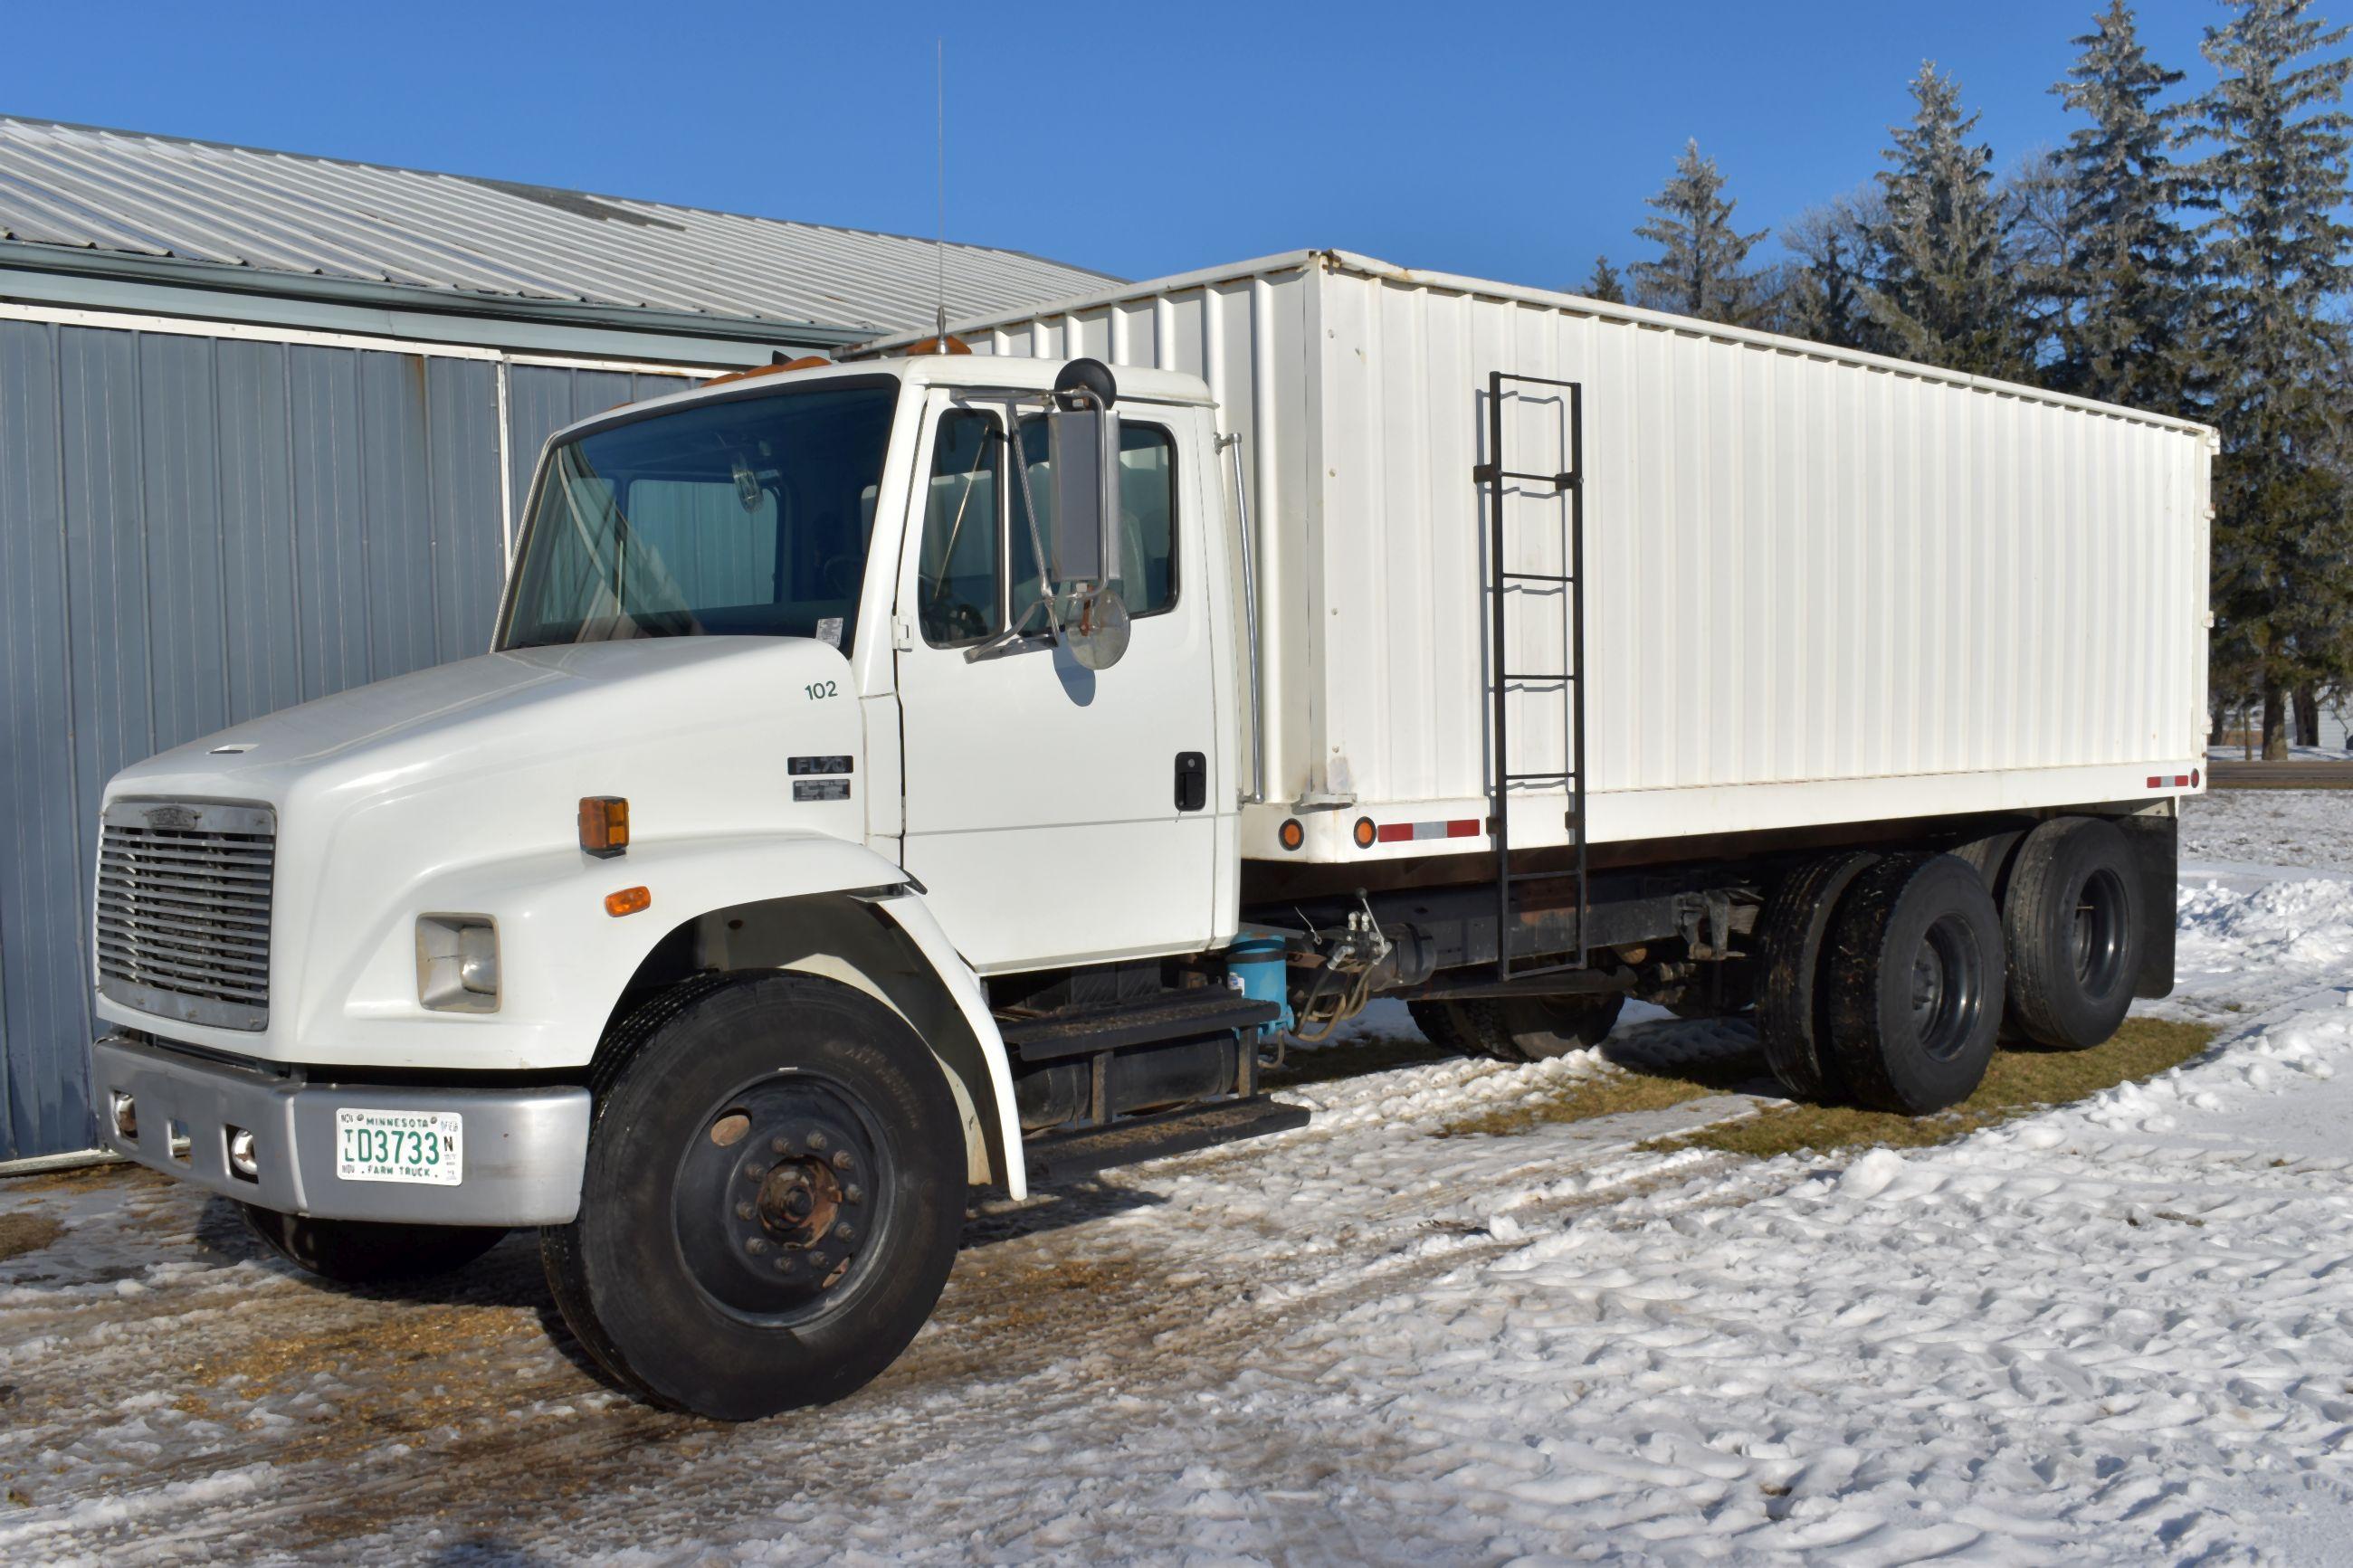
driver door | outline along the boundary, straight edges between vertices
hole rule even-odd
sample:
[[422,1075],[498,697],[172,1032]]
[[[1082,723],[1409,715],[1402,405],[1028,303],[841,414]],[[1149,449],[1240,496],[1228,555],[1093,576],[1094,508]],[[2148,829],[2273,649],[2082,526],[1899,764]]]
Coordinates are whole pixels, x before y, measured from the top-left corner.
[[[1049,518],[1034,532],[1012,463],[1011,409],[934,394],[927,412],[894,614],[904,776],[902,858],[965,959],[982,972],[1029,970],[1114,958],[1199,951],[1212,937],[1219,811],[1208,800],[1218,739],[1208,573],[1198,568],[1204,476],[1187,460],[1188,412],[1123,403],[1119,483],[1123,590],[1134,620],[1126,656],[1107,670],[1089,671],[1043,631],[1034,537],[1053,538]],[[1043,416],[1026,415],[1019,433],[1032,498],[1051,504]],[[1039,633],[976,661],[966,655],[1011,626]]]

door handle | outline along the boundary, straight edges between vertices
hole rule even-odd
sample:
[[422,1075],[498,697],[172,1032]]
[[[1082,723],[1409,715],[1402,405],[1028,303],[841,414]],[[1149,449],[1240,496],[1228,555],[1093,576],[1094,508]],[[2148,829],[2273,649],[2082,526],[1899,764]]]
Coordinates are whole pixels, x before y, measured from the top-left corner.
[[1175,761],[1175,805],[1179,812],[1199,811],[1207,805],[1208,782],[1205,753],[1198,752],[1183,752],[1176,754]]

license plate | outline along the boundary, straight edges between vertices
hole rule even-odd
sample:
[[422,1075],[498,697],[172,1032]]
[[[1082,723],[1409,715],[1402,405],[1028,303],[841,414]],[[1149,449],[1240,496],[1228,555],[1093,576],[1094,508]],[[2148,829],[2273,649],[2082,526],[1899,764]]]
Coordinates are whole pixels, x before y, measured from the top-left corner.
[[343,1180],[459,1185],[462,1179],[462,1116],[456,1112],[428,1112],[338,1108],[336,1111],[336,1175]]

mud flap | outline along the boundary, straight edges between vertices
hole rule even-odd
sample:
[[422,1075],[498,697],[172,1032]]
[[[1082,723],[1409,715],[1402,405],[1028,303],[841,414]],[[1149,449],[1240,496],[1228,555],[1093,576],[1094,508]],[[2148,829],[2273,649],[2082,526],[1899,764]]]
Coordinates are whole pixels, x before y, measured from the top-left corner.
[[2115,819],[2132,847],[2140,868],[2141,963],[2134,994],[2146,1000],[2168,996],[2175,985],[2177,889],[2179,881],[2179,816],[2137,815]]

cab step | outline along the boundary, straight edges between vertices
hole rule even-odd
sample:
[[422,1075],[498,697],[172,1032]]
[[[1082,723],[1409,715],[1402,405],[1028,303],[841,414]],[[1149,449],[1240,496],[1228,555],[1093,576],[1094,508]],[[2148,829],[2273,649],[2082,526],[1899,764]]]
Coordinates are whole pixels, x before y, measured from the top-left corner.
[[1041,1135],[1025,1142],[1025,1152],[1032,1185],[1047,1186],[1103,1170],[1288,1131],[1309,1124],[1313,1115],[1308,1109],[1258,1097],[1246,1100],[1229,1100],[1123,1120],[1109,1126]]
[[1165,992],[1119,1003],[1063,1009],[1038,1016],[999,1019],[1000,1031],[1007,1047],[1025,1062],[1039,1062],[1160,1042],[1260,1028],[1281,1016],[1280,1005],[1219,986]]

